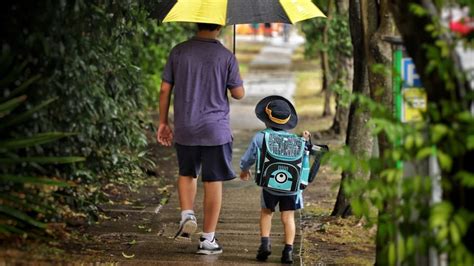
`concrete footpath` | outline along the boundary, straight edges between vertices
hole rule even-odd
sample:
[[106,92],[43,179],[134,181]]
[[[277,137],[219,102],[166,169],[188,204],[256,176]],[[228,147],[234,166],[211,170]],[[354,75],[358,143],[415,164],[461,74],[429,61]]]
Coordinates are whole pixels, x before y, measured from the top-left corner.
[[[88,233],[93,235],[104,244],[110,243],[108,261],[117,261],[128,264],[179,265],[205,265],[209,264],[224,265],[243,265],[260,263],[255,259],[260,240],[259,229],[260,201],[260,188],[252,181],[245,182],[238,178],[224,183],[223,204],[216,236],[223,248],[223,254],[205,256],[196,254],[199,235],[202,229],[202,209],[203,191],[201,181],[199,185],[195,210],[198,221],[198,232],[192,236],[192,243],[178,243],[173,240],[180,217],[178,198],[175,186],[171,191],[171,196],[167,204],[163,205],[146,203],[143,207],[137,210],[119,205],[117,210],[109,209],[105,212],[115,218],[119,212],[121,223],[108,222],[91,229]],[[249,74],[245,79],[246,97],[241,101],[231,101],[231,124],[234,134],[234,168],[239,175],[239,161],[252,137],[258,130],[263,129],[263,124],[255,117],[254,110],[255,105],[261,98],[273,94],[279,94],[291,99],[295,88],[294,78],[290,71],[291,57],[294,50],[299,43],[285,43],[276,39],[266,45],[251,64]],[[279,218],[280,213],[276,212],[273,219],[272,236],[272,253],[266,264],[269,265],[280,264],[281,252],[284,246],[282,225]],[[300,264],[299,251],[300,247],[299,214],[297,214],[297,234],[294,249],[295,264]],[[175,157],[169,156],[169,170],[176,167],[172,162]],[[173,169],[167,175],[173,175]]]
[[[199,234],[195,234],[191,245],[179,245],[170,240],[176,230],[179,217],[179,209],[177,193],[173,194],[169,203],[161,211],[156,222],[164,226],[163,240],[163,249],[168,250],[160,255],[159,263],[181,262],[185,264],[206,263],[227,264],[252,264],[259,263],[255,258],[260,239],[259,230],[260,198],[260,188],[255,185],[253,181],[244,182],[237,178],[235,180],[224,183],[223,204],[217,231],[217,237],[224,250],[222,254],[213,256],[201,256],[193,254],[197,247]],[[234,135],[234,157],[233,163],[238,175],[238,163],[254,133],[263,128],[263,124],[255,117],[254,110],[255,105],[261,98],[273,94],[279,94],[291,99],[295,88],[295,84],[293,76],[289,71],[292,53],[296,47],[295,43],[286,44],[282,42],[278,43],[268,43],[250,65],[250,72],[245,79],[246,96],[244,100],[238,101],[231,100],[231,118]],[[266,264],[280,264],[281,252],[284,246],[283,229],[278,212],[274,214],[272,230],[272,253]],[[201,204],[203,195],[202,186],[200,186],[197,198],[196,210],[199,226],[202,226],[202,213]],[[298,228],[295,244],[295,264],[299,264],[300,233]],[[297,215],[297,225],[299,222],[299,215]]]

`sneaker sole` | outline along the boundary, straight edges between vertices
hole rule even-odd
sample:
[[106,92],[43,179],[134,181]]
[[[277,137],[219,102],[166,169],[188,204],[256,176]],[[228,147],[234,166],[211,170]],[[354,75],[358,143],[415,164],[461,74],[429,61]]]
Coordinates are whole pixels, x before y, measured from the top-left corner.
[[178,236],[174,238],[175,242],[182,243],[191,243],[192,241],[190,237],[186,237]]
[[210,255],[221,254],[223,252],[222,249],[220,250],[199,250],[195,253],[202,255]]
[[188,221],[184,223],[183,228],[181,233],[186,233],[191,235],[192,234],[197,230],[197,222],[193,220],[188,220]]
[[182,237],[181,234],[186,233],[190,235],[191,236],[197,229],[197,222],[193,220],[187,220],[183,225],[181,232],[174,238],[177,242],[181,242],[185,243],[187,242],[191,242],[191,237]]

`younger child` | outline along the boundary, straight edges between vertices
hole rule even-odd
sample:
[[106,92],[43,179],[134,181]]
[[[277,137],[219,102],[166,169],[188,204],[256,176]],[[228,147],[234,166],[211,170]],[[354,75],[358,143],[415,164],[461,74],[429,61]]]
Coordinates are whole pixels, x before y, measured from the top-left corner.
[[[261,197],[261,208],[260,223],[261,243],[256,256],[257,260],[261,261],[265,261],[271,253],[270,235],[272,218],[276,205],[279,205],[279,209],[281,214],[281,220],[284,226],[285,240],[285,246],[282,252],[281,263],[293,263],[292,253],[295,234],[295,230],[294,211],[302,208],[302,198],[301,191],[293,192],[279,192],[263,187]],[[284,131],[292,129],[297,125],[298,120],[296,112],[292,104],[286,98],[279,96],[268,96],[260,101],[257,105],[255,109],[256,114],[259,119],[264,122],[267,128],[276,131]],[[257,161],[257,148],[261,149],[264,137],[264,132],[259,132],[253,138],[247,150],[241,159],[240,165],[241,171],[240,178],[243,180],[249,180],[251,176],[250,167]],[[308,143],[310,136],[309,131],[304,131],[303,136]]]

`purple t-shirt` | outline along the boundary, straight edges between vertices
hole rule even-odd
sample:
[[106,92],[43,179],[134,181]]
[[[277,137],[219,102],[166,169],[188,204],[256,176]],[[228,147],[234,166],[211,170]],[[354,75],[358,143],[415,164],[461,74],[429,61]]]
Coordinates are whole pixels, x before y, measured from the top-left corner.
[[226,90],[235,88],[242,85],[237,61],[234,55],[216,40],[195,37],[174,47],[171,52],[162,75],[163,80],[173,85],[174,99],[174,134],[175,142],[182,145],[197,146],[210,146],[221,145],[232,141],[232,134],[229,121],[229,103]]

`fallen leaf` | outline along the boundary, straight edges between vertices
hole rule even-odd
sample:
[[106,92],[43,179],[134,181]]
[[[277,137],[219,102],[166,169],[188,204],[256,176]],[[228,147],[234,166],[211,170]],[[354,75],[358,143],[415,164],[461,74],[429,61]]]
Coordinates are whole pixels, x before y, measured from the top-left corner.
[[129,255],[128,255],[123,252],[122,251],[122,256],[128,259],[134,258],[135,256],[135,254]]

